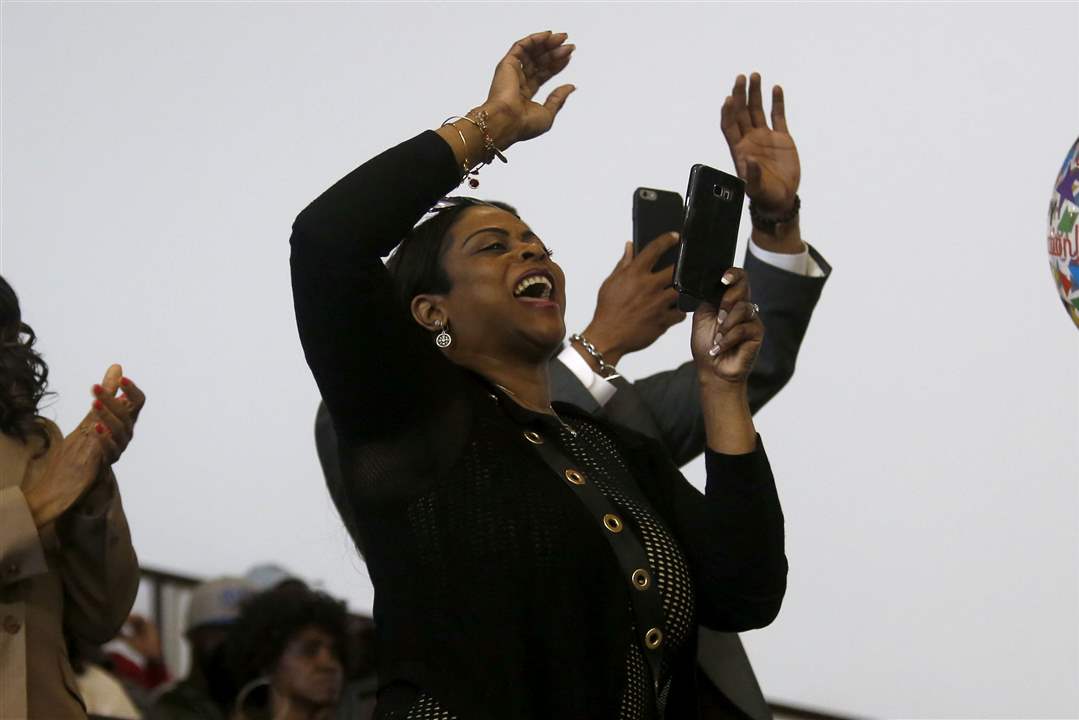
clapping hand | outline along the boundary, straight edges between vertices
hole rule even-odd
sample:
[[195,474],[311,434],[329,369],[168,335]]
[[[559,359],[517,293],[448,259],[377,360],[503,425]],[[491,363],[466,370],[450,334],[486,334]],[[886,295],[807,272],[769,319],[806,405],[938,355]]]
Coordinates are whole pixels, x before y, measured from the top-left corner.
[[[53,453],[45,472],[34,476],[22,489],[37,527],[41,527],[57,519],[71,508],[89,491],[100,476],[102,470],[117,461],[132,439],[135,422],[145,402],[145,395],[133,382],[123,377],[121,366],[113,364],[107,371],[101,383],[91,388],[95,398],[90,410],[75,430],[62,440],[59,449]],[[116,394],[121,387],[124,392],[119,398]]]
[[[145,402],[145,396],[133,382],[123,377],[121,366],[113,364],[108,370],[102,383],[93,387],[92,391],[95,397],[91,411],[83,422],[93,422],[93,431],[102,446],[104,461],[111,465],[117,461],[132,439],[135,424]],[[119,389],[124,391],[122,395],[115,397]]]

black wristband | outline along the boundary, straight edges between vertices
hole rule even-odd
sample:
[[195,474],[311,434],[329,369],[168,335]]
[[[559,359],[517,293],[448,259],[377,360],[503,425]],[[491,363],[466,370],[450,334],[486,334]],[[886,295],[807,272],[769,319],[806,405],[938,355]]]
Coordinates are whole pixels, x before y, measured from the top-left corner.
[[765,230],[773,230],[777,224],[787,223],[795,219],[799,214],[801,203],[799,195],[795,194],[793,208],[782,216],[776,217],[763,216],[753,201],[750,202],[749,209],[751,220],[754,227]]

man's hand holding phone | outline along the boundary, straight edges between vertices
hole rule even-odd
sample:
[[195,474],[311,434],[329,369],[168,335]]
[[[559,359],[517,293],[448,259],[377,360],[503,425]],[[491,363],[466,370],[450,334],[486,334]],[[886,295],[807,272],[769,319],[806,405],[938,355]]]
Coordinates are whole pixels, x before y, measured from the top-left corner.
[[[626,243],[623,255],[611,273],[601,285],[593,318],[582,334],[592,342],[611,365],[616,365],[623,355],[649,347],[668,329],[685,318],[685,314],[676,308],[677,292],[671,288],[671,268],[651,271],[660,256],[679,242],[679,234],[673,232],[664,234],[647,244],[635,257],[632,243]],[[594,359],[580,348],[574,345],[589,364],[598,371]]]

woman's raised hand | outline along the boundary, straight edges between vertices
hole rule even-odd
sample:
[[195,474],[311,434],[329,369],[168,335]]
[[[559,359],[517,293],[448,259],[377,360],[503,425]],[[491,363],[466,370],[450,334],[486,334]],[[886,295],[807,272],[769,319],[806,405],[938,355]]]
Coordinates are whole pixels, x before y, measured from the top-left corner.
[[506,129],[502,137],[497,139],[503,149],[516,142],[536,137],[548,131],[566,99],[576,88],[568,83],[553,89],[542,104],[533,99],[541,86],[565,69],[575,48],[573,44],[566,44],[567,34],[546,31],[530,35],[516,42],[497,65],[485,107],[506,115]]

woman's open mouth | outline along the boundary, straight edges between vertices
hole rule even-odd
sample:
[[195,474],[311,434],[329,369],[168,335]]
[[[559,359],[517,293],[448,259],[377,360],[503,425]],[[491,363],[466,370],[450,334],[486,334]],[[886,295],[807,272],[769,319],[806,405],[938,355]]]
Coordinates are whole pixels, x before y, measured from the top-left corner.
[[545,306],[558,306],[551,298],[554,292],[554,282],[550,274],[542,270],[536,270],[527,273],[518,280],[513,292],[515,298],[526,303]]

